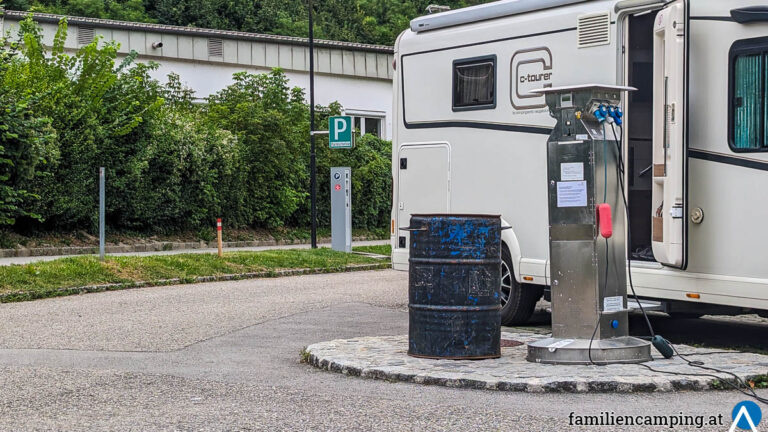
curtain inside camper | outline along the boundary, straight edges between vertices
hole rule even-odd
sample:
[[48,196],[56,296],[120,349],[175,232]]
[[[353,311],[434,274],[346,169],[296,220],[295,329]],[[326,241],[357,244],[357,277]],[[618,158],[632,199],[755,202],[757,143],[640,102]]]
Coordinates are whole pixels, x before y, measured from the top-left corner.
[[765,72],[768,65],[768,60],[765,55],[761,54],[741,55],[736,58],[734,74],[734,119],[733,144],[736,149],[759,149],[765,146],[766,140],[764,126],[768,111],[766,106],[765,89],[768,84],[768,76]]
[[495,102],[495,65],[493,61],[485,59],[476,63],[468,64],[455,65],[454,70],[454,107],[459,108],[492,106]]

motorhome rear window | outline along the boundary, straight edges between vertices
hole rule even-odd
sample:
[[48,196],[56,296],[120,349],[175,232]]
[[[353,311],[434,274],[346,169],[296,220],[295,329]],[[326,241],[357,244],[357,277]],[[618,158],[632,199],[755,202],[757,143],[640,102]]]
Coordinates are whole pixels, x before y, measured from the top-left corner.
[[457,60],[453,62],[453,111],[488,109],[496,108],[496,55],[476,58]]
[[740,41],[736,42],[731,49],[730,57],[731,61],[730,82],[730,132],[730,146],[734,152],[745,152],[768,151],[768,132],[765,127],[768,116],[768,99],[765,92],[768,87],[768,38],[759,38]]

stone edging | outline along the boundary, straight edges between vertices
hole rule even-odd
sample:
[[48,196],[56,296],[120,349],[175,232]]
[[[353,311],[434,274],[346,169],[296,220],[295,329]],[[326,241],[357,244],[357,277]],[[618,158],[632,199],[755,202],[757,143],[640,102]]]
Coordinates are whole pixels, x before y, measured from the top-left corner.
[[391,268],[391,263],[360,264],[356,264],[332,268],[300,269],[272,270],[240,274],[209,276],[190,278],[177,278],[153,281],[144,281],[125,283],[108,284],[68,288],[63,288],[52,291],[41,292],[29,291],[11,293],[0,295],[0,303],[8,303],[35,300],[39,299],[100,292],[173,285],[241,280],[263,278],[271,278],[306,275],[378,270]]
[[[407,336],[382,336],[322,342],[308,346],[301,355],[309,364],[319,369],[355,377],[409,383],[471,389],[536,393],[617,393],[722,390],[731,388],[724,382],[733,382],[732,378],[716,373],[720,378],[697,376],[693,374],[708,374],[713,372],[686,365],[681,359],[664,360],[660,358],[649,364],[652,368],[672,373],[656,373],[638,365],[583,366],[558,366],[530,363],[525,360],[526,345],[510,348],[502,348],[502,357],[498,359],[477,361],[419,359],[407,356]],[[677,348],[692,356],[706,354],[693,359],[705,361],[707,366],[726,369],[745,380],[759,380],[768,377],[768,356],[746,353],[711,354],[712,350],[700,349],[681,345]],[[504,333],[503,337],[527,343],[543,336],[530,333]]]
[[[105,245],[105,254],[111,254],[122,253],[155,252],[175,250],[217,249],[217,242],[158,242],[130,245]],[[78,255],[99,254],[99,246],[88,246],[86,247],[53,247],[31,248],[0,249],[0,258],[47,256],[61,256]],[[264,247],[290,245],[302,245],[309,244],[310,240],[274,240],[244,241],[228,242],[223,243],[224,248]],[[369,237],[353,237],[353,241],[370,241],[381,239]],[[330,243],[331,238],[320,238],[318,243]]]

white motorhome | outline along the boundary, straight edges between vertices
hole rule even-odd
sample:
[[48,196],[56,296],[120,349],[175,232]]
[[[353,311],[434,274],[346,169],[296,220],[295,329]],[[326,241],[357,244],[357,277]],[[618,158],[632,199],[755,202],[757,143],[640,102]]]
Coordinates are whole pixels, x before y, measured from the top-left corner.
[[536,89],[594,83],[636,87],[624,102],[623,142],[631,231],[627,243],[632,278],[639,298],[657,301],[670,314],[738,313],[749,309],[764,314],[768,311],[768,128],[768,8],[764,0],[509,0],[417,18],[399,38],[395,48],[394,142],[393,149],[394,200],[392,214],[393,266],[407,270],[409,237],[406,230],[412,213],[499,213],[508,229],[503,232],[503,320],[507,323],[526,322],[548,285],[547,140],[554,122]]

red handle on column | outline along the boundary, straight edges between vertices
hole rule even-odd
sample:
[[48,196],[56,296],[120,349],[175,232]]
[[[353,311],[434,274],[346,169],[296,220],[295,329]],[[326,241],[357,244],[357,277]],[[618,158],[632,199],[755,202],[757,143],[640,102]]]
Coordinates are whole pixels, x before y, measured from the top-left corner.
[[613,232],[612,227],[612,213],[610,205],[606,203],[598,205],[597,209],[598,213],[598,220],[600,231],[601,236],[607,239],[612,237]]

